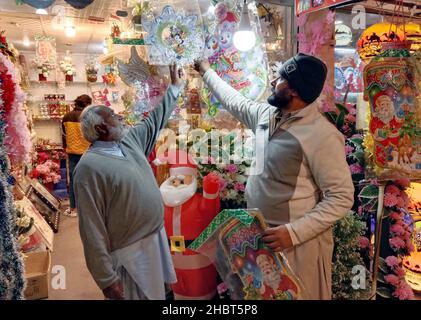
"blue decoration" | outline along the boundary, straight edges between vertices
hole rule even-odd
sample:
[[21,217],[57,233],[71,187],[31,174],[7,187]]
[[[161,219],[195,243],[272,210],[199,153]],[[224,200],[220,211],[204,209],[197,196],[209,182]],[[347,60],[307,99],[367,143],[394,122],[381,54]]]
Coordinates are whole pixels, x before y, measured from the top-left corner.
[[3,147],[3,143],[5,135],[6,123],[4,117],[5,113],[4,106],[4,102],[1,98],[3,93],[3,84],[0,80],[0,300],[20,300],[24,298],[23,292],[25,287],[24,270],[22,258],[18,250],[16,235],[14,231],[15,222],[13,201],[11,193],[9,189],[11,184],[15,181],[11,177],[9,169],[9,163],[7,155]]

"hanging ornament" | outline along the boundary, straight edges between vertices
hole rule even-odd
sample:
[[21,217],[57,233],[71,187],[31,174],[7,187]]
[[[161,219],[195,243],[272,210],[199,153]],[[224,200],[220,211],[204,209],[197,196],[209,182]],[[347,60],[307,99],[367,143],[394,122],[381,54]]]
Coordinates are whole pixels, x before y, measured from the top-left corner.
[[369,155],[369,166],[376,177],[383,179],[416,178],[421,178],[421,151],[419,147],[421,142],[421,130],[417,127],[421,119],[419,109],[419,95],[417,85],[419,76],[416,70],[416,61],[411,56],[409,50],[410,44],[406,42],[400,43],[393,43],[383,44],[384,51],[372,60],[364,69],[365,100],[370,102],[371,114],[369,129],[369,134],[366,141],[371,141],[366,149]]
[[144,31],[148,33],[145,39],[145,43],[151,46],[149,53],[149,59],[152,64],[167,65],[173,62],[177,62],[181,65],[192,64],[195,60],[201,56],[204,46],[204,40],[202,32],[198,22],[198,15],[187,15],[182,11],[175,11],[173,7],[165,5],[160,16],[153,20],[147,20],[143,22]]
[[417,51],[421,48],[421,25],[417,23],[411,22],[410,22],[400,26],[399,27],[400,30],[405,33],[406,37],[407,40],[412,42],[410,51],[413,53]]
[[83,9],[85,8],[93,2],[95,0],[65,0],[68,4],[77,9]]
[[[260,99],[266,90],[268,77],[267,58],[261,44],[261,40],[259,36],[255,47],[246,52],[242,52],[236,49],[233,42],[234,33],[239,29],[239,17],[242,9],[233,6],[227,2],[219,2],[215,8],[216,24],[215,28],[205,27],[209,30],[214,29],[214,33],[209,33],[206,39],[206,43],[204,55],[208,60],[213,70],[227,83],[242,94],[247,98],[254,100]],[[201,93],[202,98],[208,107],[208,113],[212,118],[217,114],[218,110],[222,105],[210,91],[206,86]],[[259,34],[259,19],[253,13],[252,26],[256,34]]]
[[143,82],[147,80],[150,76],[150,72],[147,63],[139,56],[135,46],[132,46],[131,51],[131,56],[128,63],[125,63],[117,58],[117,63],[119,75],[123,82],[129,86],[133,85],[137,82]]
[[357,49],[361,59],[366,63],[370,62],[370,60],[380,54],[385,43],[404,41],[406,39],[404,33],[397,25],[390,23],[379,23],[370,27],[363,32],[357,44]]
[[51,6],[55,1],[56,0],[22,0],[22,2],[27,4],[37,9],[45,9]]

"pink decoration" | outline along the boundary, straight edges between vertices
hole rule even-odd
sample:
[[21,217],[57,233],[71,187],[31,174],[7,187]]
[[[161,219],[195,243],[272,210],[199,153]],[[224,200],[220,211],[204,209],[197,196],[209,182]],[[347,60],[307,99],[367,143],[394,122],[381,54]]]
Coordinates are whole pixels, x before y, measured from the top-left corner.
[[388,256],[385,260],[386,264],[391,268],[393,269],[394,268],[398,266],[399,266],[400,262],[400,261],[397,257],[393,256]]
[[390,227],[390,231],[395,235],[399,236],[403,236],[405,234],[405,230],[402,225],[396,224],[395,224]]
[[227,172],[232,173],[236,173],[238,172],[238,168],[237,165],[233,164],[228,164],[226,168]]
[[413,298],[414,296],[413,290],[411,288],[405,281],[401,281],[393,294],[393,296],[397,297],[400,300],[408,300]]
[[396,275],[392,274],[389,274],[384,277],[386,281],[387,282],[394,286],[395,286],[399,283],[399,279]]
[[394,237],[389,240],[389,242],[391,247],[396,250],[403,249],[401,248],[405,247],[405,241],[403,240],[399,237]]
[[360,240],[360,247],[361,249],[365,249],[368,248],[370,243],[368,238],[366,237],[361,237]]
[[384,197],[384,205],[387,207],[392,207],[396,205],[397,203],[397,198],[394,194],[388,193],[386,193]]
[[401,191],[397,186],[393,185],[390,185],[386,187],[386,193],[390,193],[394,195],[400,195]]
[[245,185],[241,183],[238,182],[234,184],[234,188],[237,192],[238,191],[244,192],[245,190]]
[[221,177],[219,177],[219,186],[221,191],[225,190],[225,188],[226,188],[228,184],[226,180]]
[[[4,142],[5,149],[8,154],[12,164],[16,164],[29,161],[29,153],[32,147],[32,143],[30,137],[30,133],[28,127],[28,121],[23,109],[23,105],[26,97],[19,85],[15,85],[15,98],[13,102],[11,112],[8,114],[6,119],[7,123],[6,136]],[[18,84],[19,82],[15,73],[14,65],[7,57],[0,53],[0,64],[3,64],[7,69],[14,83]]]
[[363,169],[360,164],[356,163],[355,164],[351,164],[350,167],[352,175],[353,174],[363,173]]
[[[300,30],[301,31],[296,35],[299,43],[299,51],[303,53],[315,56],[320,56],[321,50],[324,46],[328,45],[332,37],[332,33],[327,31],[334,29],[335,12],[328,10],[326,13],[325,17],[315,21],[308,22],[308,14],[301,14],[297,19],[297,24]],[[333,85],[326,84],[322,93],[322,98],[321,111],[325,112],[334,110],[334,104],[333,100],[334,94],[334,90]],[[306,33],[306,30],[311,30],[311,34]]]
[[348,145],[345,146],[345,151],[346,155],[347,155],[351,154],[354,150],[354,148],[352,146]]

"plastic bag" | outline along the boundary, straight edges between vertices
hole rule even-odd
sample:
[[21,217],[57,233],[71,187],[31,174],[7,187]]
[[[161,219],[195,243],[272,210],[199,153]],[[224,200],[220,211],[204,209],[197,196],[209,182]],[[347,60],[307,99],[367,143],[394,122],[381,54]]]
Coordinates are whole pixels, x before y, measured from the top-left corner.
[[255,209],[244,210],[240,209],[222,211],[189,247],[189,248],[206,256],[213,262],[230,293],[231,299],[236,300],[294,300],[302,298],[304,294],[304,288],[291,269],[285,256],[281,253],[276,253],[264,244],[262,238],[262,233],[267,227],[262,215],[259,210]]

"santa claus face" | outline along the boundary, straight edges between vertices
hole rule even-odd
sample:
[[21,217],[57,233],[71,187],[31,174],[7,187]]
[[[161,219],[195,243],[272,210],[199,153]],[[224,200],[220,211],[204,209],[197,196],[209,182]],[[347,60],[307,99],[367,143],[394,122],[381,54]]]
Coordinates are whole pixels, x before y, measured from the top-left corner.
[[193,182],[193,178],[192,175],[179,175],[175,176],[169,177],[170,185],[177,188],[180,187],[180,188],[183,186],[189,185]]
[[394,108],[392,100],[387,96],[382,96],[377,99],[376,104],[377,109],[376,112],[376,116],[384,123],[388,123],[393,119],[394,113]]
[[197,182],[195,177],[191,175],[176,175],[172,176],[162,183],[160,187],[161,194],[163,198],[164,203],[166,206],[173,207],[181,205],[193,197],[197,190]]
[[256,258],[256,262],[262,273],[264,283],[274,289],[277,289],[279,285],[281,280],[281,276],[277,270],[277,269],[273,261],[269,256],[265,255],[260,255]]

